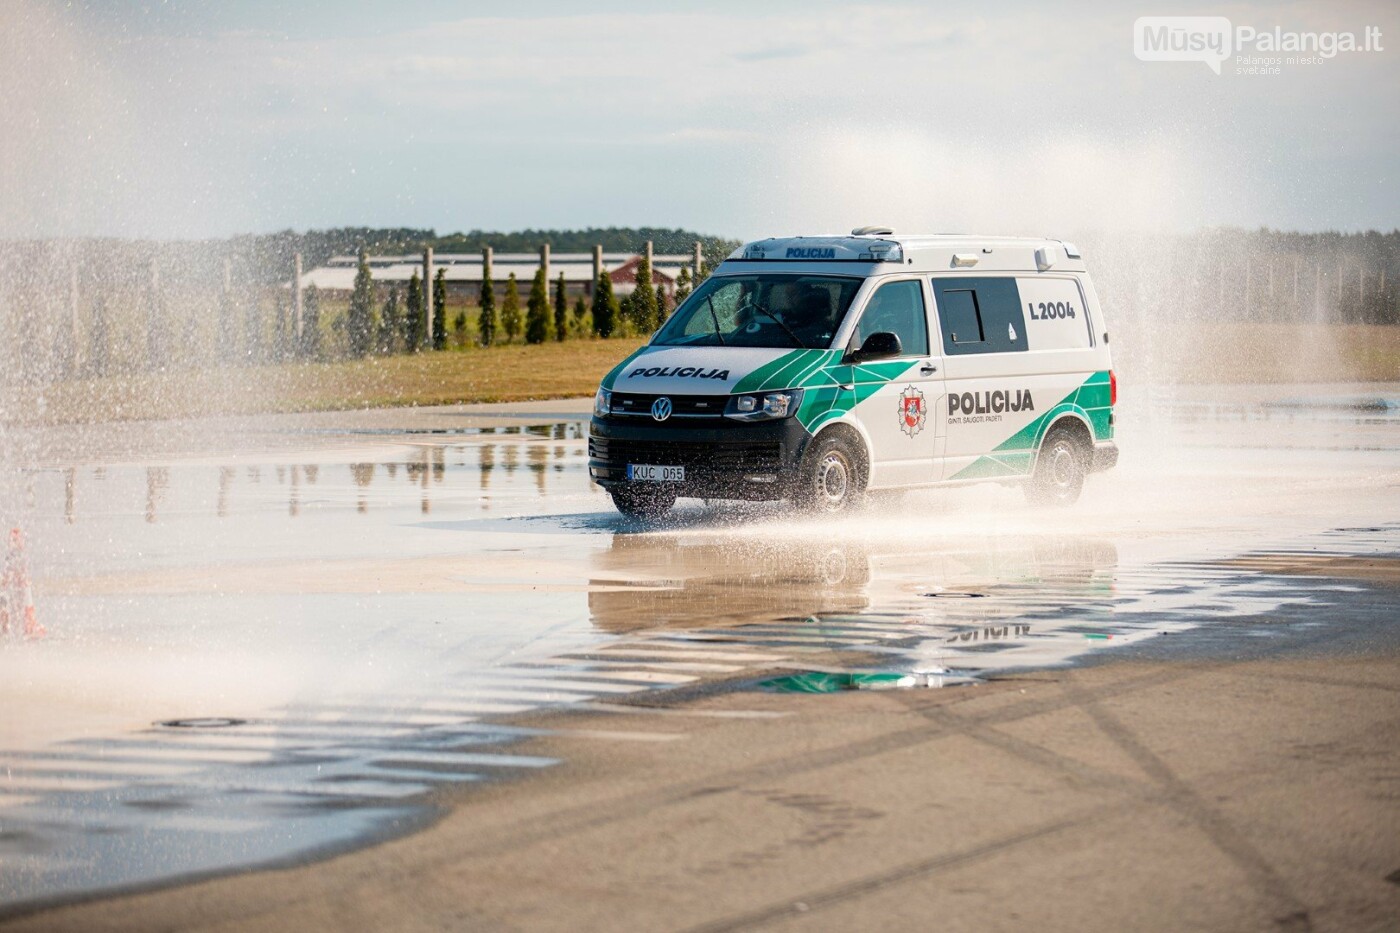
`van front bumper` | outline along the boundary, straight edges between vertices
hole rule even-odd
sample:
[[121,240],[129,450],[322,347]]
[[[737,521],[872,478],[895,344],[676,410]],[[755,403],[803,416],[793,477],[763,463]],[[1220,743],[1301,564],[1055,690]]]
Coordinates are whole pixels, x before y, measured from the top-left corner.
[[591,422],[589,440],[589,473],[593,481],[606,488],[629,484],[626,471],[629,464],[685,467],[685,481],[674,483],[645,483],[687,497],[765,500],[787,498],[798,479],[802,457],[811,436],[796,418],[753,423],[716,419],[697,419],[692,424],[656,423],[639,419],[595,418]]

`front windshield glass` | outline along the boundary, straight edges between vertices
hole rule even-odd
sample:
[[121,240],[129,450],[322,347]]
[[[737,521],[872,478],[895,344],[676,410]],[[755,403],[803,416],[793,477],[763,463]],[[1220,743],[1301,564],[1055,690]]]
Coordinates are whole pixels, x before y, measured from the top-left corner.
[[829,346],[863,280],[858,277],[773,273],[711,276],[678,308],[652,341],[652,346],[717,346],[825,349]]

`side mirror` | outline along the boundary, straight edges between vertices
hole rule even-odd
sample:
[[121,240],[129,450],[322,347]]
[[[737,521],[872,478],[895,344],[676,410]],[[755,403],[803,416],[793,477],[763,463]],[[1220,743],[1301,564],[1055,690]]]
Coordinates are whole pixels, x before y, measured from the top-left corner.
[[902,343],[898,335],[891,332],[877,332],[868,336],[860,348],[850,351],[846,356],[846,362],[855,363],[868,360],[883,359],[902,356]]

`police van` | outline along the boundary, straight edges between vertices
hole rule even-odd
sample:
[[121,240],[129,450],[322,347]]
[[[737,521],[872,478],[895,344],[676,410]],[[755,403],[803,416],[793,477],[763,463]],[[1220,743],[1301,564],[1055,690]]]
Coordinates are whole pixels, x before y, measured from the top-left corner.
[[703,281],[647,343],[608,373],[596,395],[589,439],[589,473],[627,516],[658,516],[682,496],[715,499],[788,499],[815,511],[840,512],[856,506],[871,492],[988,480],[1022,483],[1033,503],[1068,504],[1077,500],[1087,475],[1113,466],[1116,391],[1107,326],[1084,261],[1074,245],[1059,240],[948,235],[897,236],[888,228],[862,227],[847,237],[770,238],[740,247]]

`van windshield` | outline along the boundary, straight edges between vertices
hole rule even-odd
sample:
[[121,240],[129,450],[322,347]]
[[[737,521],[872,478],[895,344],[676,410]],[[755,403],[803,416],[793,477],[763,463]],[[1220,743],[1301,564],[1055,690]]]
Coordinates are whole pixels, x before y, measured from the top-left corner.
[[719,346],[823,349],[829,346],[863,280],[858,277],[771,273],[713,276],[704,281],[669,319],[652,341],[652,346]]

